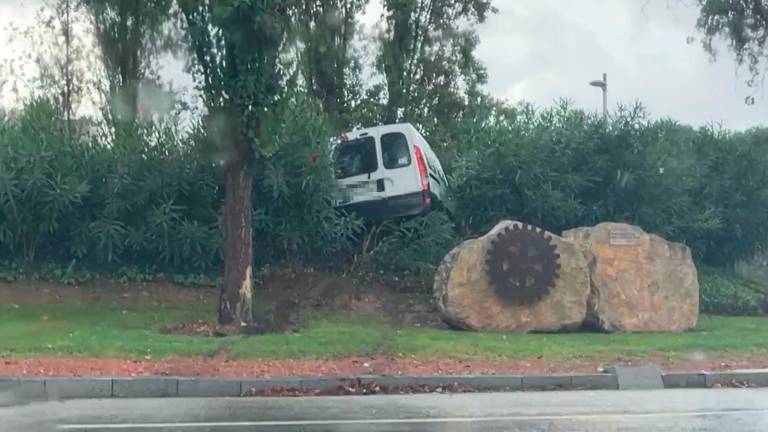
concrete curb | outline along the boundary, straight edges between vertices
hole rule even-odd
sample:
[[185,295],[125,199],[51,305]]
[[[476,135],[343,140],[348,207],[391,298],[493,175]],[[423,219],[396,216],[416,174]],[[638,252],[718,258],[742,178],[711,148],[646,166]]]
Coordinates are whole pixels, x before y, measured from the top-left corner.
[[[0,377],[0,406],[9,401],[53,400],[87,398],[191,397],[235,397],[268,393],[275,389],[306,391],[334,391],[340,387],[357,388],[375,385],[389,393],[406,392],[415,387],[440,388],[480,391],[535,391],[558,390],[614,390],[628,388],[620,384],[622,377],[612,369],[610,373],[586,374],[417,376],[412,375],[293,377],[264,378],[258,379],[166,377],[108,378],[35,378]],[[718,372],[662,373],[648,378],[663,381],[663,388],[705,388],[727,386],[745,387],[768,386],[768,370],[743,370]],[[647,374],[648,368],[638,367],[639,371]]]
[[709,372],[673,373],[666,373],[662,375],[665,388],[705,388],[729,386],[742,387],[768,387],[768,370],[760,369],[762,370],[741,370]]
[[618,389],[616,376],[609,374],[578,374],[574,375],[480,375],[434,376],[395,375],[379,376],[367,375],[357,376],[287,377],[252,379],[167,377],[105,378],[34,378],[0,377],[0,396],[8,395],[17,400],[52,400],[86,398],[196,397],[236,397],[270,392],[275,389],[306,391],[333,391],[340,387],[357,388],[376,385],[387,392],[406,392],[415,387],[453,388],[482,391],[539,391],[543,390]]
[[664,373],[655,365],[649,364],[647,365],[638,365],[628,366],[618,365],[607,368],[605,372],[617,375],[618,385],[618,389],[623,390],[639,390],[664,389],[663,377]]

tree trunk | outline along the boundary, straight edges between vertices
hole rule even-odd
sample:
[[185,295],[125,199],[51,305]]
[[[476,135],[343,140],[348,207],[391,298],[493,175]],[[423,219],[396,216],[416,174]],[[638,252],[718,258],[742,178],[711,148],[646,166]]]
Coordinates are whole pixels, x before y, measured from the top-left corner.
[[247,142],[239,142],[234,152],[236,156],[227,166],[226,173],[225,196],[223,210],[223,241],[224,277],[220,295],[218,319],[219,324],[224,325],[234,324],[239,325],[252,322],[252,259],[253,255],[252,244],[252,175],[248,170],[249,150]]
[[63,107],[65,111],[66,123],[66,130],[67,140],[71,141],[72,133],[72,110],[73,82],[71,67],[72,60],[71,49],[72,36],[71,7],[70,0],[66,0],[65,5],[65,9],[64,26],[63,30],[64,34],[65,50],[64,73],[64,96]]

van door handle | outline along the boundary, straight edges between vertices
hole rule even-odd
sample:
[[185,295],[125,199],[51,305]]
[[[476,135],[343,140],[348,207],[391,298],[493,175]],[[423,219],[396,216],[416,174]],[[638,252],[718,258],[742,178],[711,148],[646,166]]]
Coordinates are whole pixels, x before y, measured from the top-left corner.
[[384,179],[378,179],[376,182],[377,192],[384,192],[385,190],[385,186]]

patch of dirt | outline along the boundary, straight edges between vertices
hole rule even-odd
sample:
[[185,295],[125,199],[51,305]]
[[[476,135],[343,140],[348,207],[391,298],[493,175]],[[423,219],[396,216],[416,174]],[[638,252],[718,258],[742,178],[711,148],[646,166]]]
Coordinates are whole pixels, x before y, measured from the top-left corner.
[[52,356],[25,358],[0,358],[0,376],[180,376],[247,377],[370,375],[388,375],[411,374],[417,375],[518,374],[587,373],[599,372],[609,365],[654,363],[668,371],[726,370],[748,368],[768,368],[768,356],[748,355],[730,356],[730,360],[690,361],[685,360],[665,361],[659,358],[639,357],[630,358],[620,357],[585,358],[562,360],[530,359],[501,359],[419,358],[382,355],[326,359],[231,359],[224,357],[201,357],[154,359],[150,358],[134,359]]
[[158,332],[162,334],[176,334],[192,336],[219,336],[220,334],[215,324],[204,321],[199,321],[192,323],[184,323],[162,326],[158,328]]
[[584,361],[563,363],[557,362],[500,359],[496,360],[466,359],[421,359],[392,356],[371,356],[334,359],[274,359],[239,359],[195,357],[189,358],[145,359],[93,358],[87,357],[47,356],[30,358],[7,358],[0,360],[0,375],[15,376],[132,376],[155,375],[243,377],[262,377],[365,374],[381,375],[392,374],[481,374],[504,373],[550,373],[568,371],[594,371],[592,362]]
[[436,313],[428,295],[402,291],[402,286],[409,282],[396,279],[385,284],[345,275],[316,271],[309,269],[298,270],[290,269],[282,269],[271,272],[258,281],[254,289],[254,306],[255,316],[265,317],[264,327],[294,329],[299,320],[299,316],[302,311],[343,312],[384,316],[398,325],[407,325],[446,328]]
[[122,283],[105,279],[98,278],[81,284],[71,285],[54,282],[33,280],[5,281],[0,281],[0,303],[35,304],[59,304],[64,303],[75,304],[87,302],[111,302],[129,305],[200,302],[215,304],[218,299],[218,289],[207,287],[188,287],[166,282],[154,282]]

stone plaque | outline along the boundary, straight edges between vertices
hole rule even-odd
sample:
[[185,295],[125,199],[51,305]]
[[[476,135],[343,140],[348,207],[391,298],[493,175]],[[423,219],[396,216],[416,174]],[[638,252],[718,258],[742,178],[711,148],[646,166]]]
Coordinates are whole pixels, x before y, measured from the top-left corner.
[[626,226],[610,227],[609,234],[609,243],[612,245],[628,246],[637,245],[640,243],[640,232],[639,232],[631,227]]

